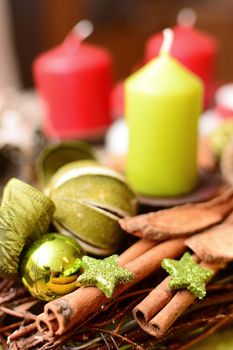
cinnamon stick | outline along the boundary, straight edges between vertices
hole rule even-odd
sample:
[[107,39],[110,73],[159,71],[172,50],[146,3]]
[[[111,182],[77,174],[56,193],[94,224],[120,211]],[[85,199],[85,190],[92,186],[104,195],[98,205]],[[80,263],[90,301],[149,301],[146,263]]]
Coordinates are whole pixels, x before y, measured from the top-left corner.
[[[121,265],[122,266],[131,261],[140,255],[144,253],[156,245],[156,243],[154,240],[140,239],[134,244],[121,254],[119,258],[119,265]],[[40,317],[40,323],[42,328],[44,323],[46,324],[45,329],[45,333],[47,328],[47,330],[49,330],[48,334],[53,334],[55,329],[56,323],[56,321],[53,322],[53,320],[51,317],[49,322],[47,322],[47,319],[43,313]],[[9,338],[9,341],[14,341],[20,337],[21,335],[21,327],[19,330],[14,332]],[[48,338],[50,337],[49,335]]]
[[169,286],[169,281],[170,283],[171,277],[169,276],[163,280],[158,286],[149,293],[147,297],[143,299],[143,301],[138,304],[133,310],[133,314],[138,323],[141,327],[143,329],[147,328],[147,324],[153,317],[155,315],[171,300],[175,293],[171,289]]
[[120,266],[124,266],[126,264],[144,253],[155,246],[157,244],[156,241],[147,239],[140,239],[130,247],[121,254],[119,258],[119,264]]
[[129,217],[122,219],[119,221],[122,228],[127,232],[139,237],[142,237],[159,241],[190,235],[203,230],[209,227],[219,223],[233,210],[233,189],[228,189],[218,196],[206,202],[194,204],[190,204],[163,210],[133,217]]
[[[88,317],[99,310],[101,306],[110,302],[99,289],[91,287],[87,287],[85,288],[80,288],[74,292],[46,304],[44,309],[44,313],[37,317],[36,323],[38,330],[42,333],[46,333],[48,337],[52,337],[55,335],[62,335],[75,325],[79,325],[85,321]],[[160,244],[152,248],[125,265],[125,268],[134,273],[135,277],[133,281],[127,284],[117,286],[113,297],[115,298],[131,287],[131,286],[145,278],[160,268],[161,260],[166,257],[174,258],[180,255],[185,251],[184,240],[182,239],[175,239]]]
[[230,223],[223,223],[201,233],[189,238],[185,242],[185,244],[194,251],[199,258],[204,261],[217,263],[220,262],[228,262],[233,261],[233,225]]
[[193,294],[186,290],[179,290],[171,300],[156,316],[151,319],[144,330],[148,333],[158,338],[162,336],[185,310],[194,302],[195,298]]
[[[157,296],[156,300],[149,296],[144,299],[133,311],[134,316],[141,328],[149,334],[159,338],[164,334],[177,319],[194,301],[196,297],[192,293],[187,290],[181,290],[177,292],[172,297],[172,292],[169,293],[169,283],[170,279],[167,278],[150,293]],[[212,270],[214,274],[223,266],[209,263],[201,262],[200,265],[207,268]],[[165,297],[166,293],[168,293],[168,298]],[[150,310],[155,310],[155,312],[149,311]]]

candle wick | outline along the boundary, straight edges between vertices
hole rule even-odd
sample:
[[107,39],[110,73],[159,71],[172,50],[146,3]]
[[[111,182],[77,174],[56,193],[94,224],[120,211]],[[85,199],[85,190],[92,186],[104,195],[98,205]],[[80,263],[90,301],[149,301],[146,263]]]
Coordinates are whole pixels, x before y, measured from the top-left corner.
[[91,35],[94,29],[93,23],[91,21],[87,20],[83,20],[79,22],[74,26],[74,27],[72,31],[79,37],[81,41],[84,40]]
[[174,37],[174,34],[172,30],[173,29],[167,28],[164,30],[163,31],[163,40],[160,51],[160,54],[168,54],[170,52]]
[[[82,42],[84,40],[89,36],[90,36],[93,31],[94,27],[92,23],[88,20],[82,20],[75,25],[72,30],[64,40],[63,44],[69,52],[73,52],[77,50]],[[76,37],[75,46],[73,40],[70,39],[75,36]]]
[[195,24],[197,19],[197,15],[194,9],[190,8],[182,8],[178,14],[177,19],[177,23],[182,26],[191,27],[193,27]]

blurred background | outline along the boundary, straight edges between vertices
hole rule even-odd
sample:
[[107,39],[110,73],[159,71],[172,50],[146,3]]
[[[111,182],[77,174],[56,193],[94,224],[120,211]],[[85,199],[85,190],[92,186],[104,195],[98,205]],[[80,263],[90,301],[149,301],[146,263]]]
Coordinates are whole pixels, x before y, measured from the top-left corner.
[[[215,37],[220,46],[217,55],[214,77],[211,76],[212,89],[233,82],[233,0],[72,0],[0,0],[0,177],[18,176],[26,180],[31,178],[33,163],[47,139],[72,138],[82,138],[92,142],[103,142],[105,135],[100,127],[105,127],[104,132],[108,130],[106,137],[106,150],[115,156],[121,155],[119,163],[122,168],[122,155],[127,154],[128,134],[124,119],[123,83],[113,85],[116,89],[105,82],[101,73],[100,89],[95,88],[97,80],[89,74],[90,85],[86,84],[86,75],[83,84],[88,86],[86,90],[75,85],[75,95],[59,93],[62,98],[54,98],[55,112],[48,111],[52,104],[42,104],[37,93],[33,90],[34,84],[32,73],[32,63],[38,55],[63,42],[66,36],[80,20],[87,19],[93,23],[94,31],[85,41],[104,47],[111,52],[114,62],[115,83],[121,81],[132,73],[144,60],[146,39],[167,27],[174,27],[177,22],[177,16],[183,8],[192,8],[196,14],[195,27]],[[220,124],[227,114],[233,117],[233,83],[229,89],[211,101],[210,105],[204,106],[211,108],[201,120],[200,130],[205,135]],[[103,87],[106,87],[106,98],[101,98],[100,106],[106,112],[98,111],[95,103],[91,103],[90,88],[93,84],[94,95],[99,93],[105,96]],[[82,94],[85,91],[87,113],[82,111],[80,106],[84,106]],[[109,128],[112,121],[111,117],[120,118]],[[51,89],[51,94],[55,96],[59,89]],[[201,49],[196,48],[195,52],[200,55]],[[52,86],[50,81],[44,90]],[[56,84],[63,89],[64,83]],[[71,104],[69,99],[70,95],[74,97]],[[59,107],[62,102],[65,112]],[[72,132],[71,136],[66,132]]]
[[[73,26],[81,19],[89,19],[93,22],[95,29],[93,33],[86,41],[104,46],[112,52],[115,63],[115,76],[117,80],[129,75],[134,64],[142,59],[145,41],[150,35],[166,27],[173,26],[176,22],[178,12],[184,7],[192,7],[197,13],[196,27],[213,35],[220,41],[220,52],[216,69],[216,75],[217,81],[222,82],[233,81],[233,47],[232,43],[233,31],[233,0],[172,0],[70,0],[66,1],[60,0],[0,0],[0,17],[3,26],[4,22],[8,28],[8,33],[12,38],[12,44],[9,43],[1,28],[0,41],[2,45],[0,52],[0,86],[4,75],[7,71],[7,66],[12,63],[15,68],[15,76],[10,78],[21,83],[22,87],[31,87],[33,83],[31,71],[31,65],[35,56],[61,42]],[[12,53],[7,56],[7,52],[15,52],[15,59],[13,63]],[[3,15],[8,12],[8,16]],[[5,56],[5,60],[1,56]]]

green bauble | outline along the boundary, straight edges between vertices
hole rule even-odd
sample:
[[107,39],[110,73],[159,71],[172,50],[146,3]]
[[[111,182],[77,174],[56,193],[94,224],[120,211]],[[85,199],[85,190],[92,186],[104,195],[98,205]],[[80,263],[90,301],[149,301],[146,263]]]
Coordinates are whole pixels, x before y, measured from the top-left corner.
[[90,254],[105,256],[115,253],[124,237],[124,233],[118,222],[120,218],[135,215],[136,211],[136,197],[121,175],[110,169],[104,167],[93,161],[79,161],[70,163],[60,168],[51,179],[45,191],[55,204],[56,208],[53,220],[54,224],[59,232],[75,237],[83,248]]
[[84,252],[78,243],[73,239],[60,234],[52,233],[45,235],[36,241],[23,251],[20,263],[20,270],[23,283],[33,296],[42,300],[49,301],[73,291],[77,288],[76,280],[78,276],[81,265],[81,260]]

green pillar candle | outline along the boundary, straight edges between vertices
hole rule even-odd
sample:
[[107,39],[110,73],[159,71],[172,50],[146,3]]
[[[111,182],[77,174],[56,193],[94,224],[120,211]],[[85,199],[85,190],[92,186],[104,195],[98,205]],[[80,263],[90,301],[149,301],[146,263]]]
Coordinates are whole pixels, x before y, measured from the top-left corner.
[[172,42],[173,32],[167,28],[159,57],[153,60],[126,80],[125,86],[126,116],[129,128],[129,149],[127,163],[127,174],[128,182],[136,192],[150,196],[177,196],[190,191],[195,187],[198,181],[197,152],[198,121],[202,105],[203,90],[201,81],[177,61],[170,56],[169,51]]

